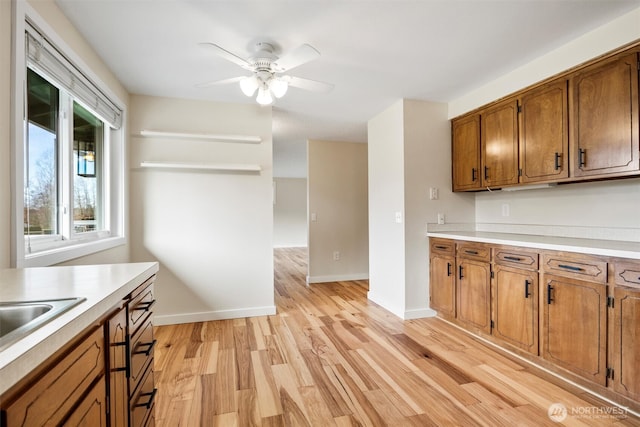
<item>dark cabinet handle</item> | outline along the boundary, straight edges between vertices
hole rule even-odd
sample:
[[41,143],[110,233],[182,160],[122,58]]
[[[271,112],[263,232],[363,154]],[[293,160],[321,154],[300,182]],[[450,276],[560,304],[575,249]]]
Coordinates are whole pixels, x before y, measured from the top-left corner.
[[154,300],[147,302],[142,302],[136,305],[133,309],[133,311],[150,311],[151,307],[155,304],[156,300],[154,298]]
[[530,289],[531,281],[529,280],[525,280],[525,299],[527,299],[531,296]]
[[478,251],[468,250],[463,251],[467,254],[474,255],[478,255]]
[[561,166],[561,154],[557,152],[555,154],[555,170],[559,170]]
[[[128,360],[125,361],[125,366],[123,367],[116,367],[110,368],[110,372],[119,372],[124,371],[126,372],[126,376],[129,377],[129,367]],[[109,345],[113,347],[118,347],[123,346],[127,348],[125,350],[127,355],[128,353],[129,340],[127,338],[127,340],[120,342],[114,342]],[[127,358],[124,359],[128,359],[128,356]]]
[[579,149],[578,156],[578,158],[579,166],[582,167],[586,165],[586,150],[584,149]]
[[522,258],[513,256],[504,256],[505,261],[506,260],[515,261],[522,261]]
[[549,305],[554,301],[552,297],[552,292],[554,289],[549,283],[547,286],[547,304]]
[[477,179],[477,172],[476,168],[472,168],[472,182],[475,182]]
[[582,268],[568,265],[559,264],[558,267],[561,268],[569,270],[579,272],[581,272],[586,271]]
[[142,393],[141,392],[140,397],[145,396],[149,396],[147,402],[143,403],[136,403],[135,407],[145,407],[148,409],[150,409],[152,405],[155,398],[157,392],[157,388],[154,388],[152,392],[148,393]]
[[[150,355],[152,350],[156,344],[157,340],[154,339],[152,342],[146,343],[141,343],[136,346],[136,350],[132,353],[135,354],[145,354],[143,355],[148,356]],[[146,347],[146,349],[144,350],[138,350],[139,347]]]
[[437,249],[446,250],[447,248],[447,247],[439,245],[436,245],[435,248]]
[[484,179],[487,180],[489,179],[488,173],[488,169],[489,169],[486,165],[484,168]]
[[461,266],[459,266],[459,279],[463,279],[464,278],[463,273],[463,267]]
[[448,277],[452,275],[452,268],[451,270],[452,265],[449,261],[447,264],[447,275]]

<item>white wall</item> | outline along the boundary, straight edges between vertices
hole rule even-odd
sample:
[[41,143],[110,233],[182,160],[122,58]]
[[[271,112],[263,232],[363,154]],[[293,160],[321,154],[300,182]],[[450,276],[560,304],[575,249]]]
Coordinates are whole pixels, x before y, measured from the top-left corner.
[[8,268],[10,264],[10,254],[11,248],[10,244],[11,226],[11,190],[10,133],[10,93],[11,83],[10,79],[11,67],[11,33],[12,29],[11,22],[11,3],[7,1],[0,1],[0,100],[2,100],[0,104],[0,268]]
[[[640,182],[638,178],[594,183],[575,183],[548,189],[530,190],[518,192],[482,192],[476,194],[476,220],[478,224],[498,224],[484,229],[499,231],[501,226],[520,224],[535,227],[523,228],[510,227],[503,230],[523,230],[523,232],[562,233],[572,237],[599,238],[640,241],[640,217],[638,211],[640,204]],[[448,117],[455,117],[480,106],[571,68],[614,49],[640,39],[640,7],[633,11],[590,32],[545,55],[462,97],[449,103]],[[507,218],[501,214],[504,203],[509,205],[510,214]],[[576,229],[562,229],[557,226],[568,226]]]
[[[369,147],[370,288],[368,297],[400,317],[406,319],[428,316],[435,314],[428,306],[429,285],[427,224],[437,222],[437,213],[444,213],[448,221],[467,224],[474,222],[475,207],[473,194],[455,194],[451,192],[451,172],[450,124],[447,118],[447,104],[402,99],[368,122]],[[439,197],[435,200],[429,200],[430,187],[437,188]],[[396,222],[396,211],[401,213],[402,223]]]
[[273,207],[274,227],[274,247],[307,247],[307,180],[303,178],[274,178],[275,194],[275,203]]
[[[191,140],[133,137],[130,148],[131,172],[131,211],[132,261],[155,260],[161,262],[156,288],[157,297],[156,324],[167,324],[271,314],[275,313],[273,279],[273,234],[271,109],[251,104],[228,104],[135,95],[131,97],[131,131],[133,135],[143,130],[158,130],[180,132],[255,135],[263,138],[261,144],[246,144]],[[141,161],[158,161],[227,164],[258,164],[263,168],[261,173],[223,173],[174,170],[151,170],[138,168]]]
[[[310,216],[315,214],[316,220],[309,220],[308,257],[308,283],[365,279],[369,277],[368,272],[367,165],[367,144],[329,141],[310,141],[308,143],[308,211]],[[339,251],[339,260],[333,260],[334,251]]]
[[395,216],[398,211],[404,219],[405,196],[404,191],[404,133],[403,124],[404,104],[402,99],[368,121],[368,154],[369,172],[368,176],[369,194],[369,287],[368,298],[400,317],[404,318],[405,304],[405,237],[403,223],[396,223]]

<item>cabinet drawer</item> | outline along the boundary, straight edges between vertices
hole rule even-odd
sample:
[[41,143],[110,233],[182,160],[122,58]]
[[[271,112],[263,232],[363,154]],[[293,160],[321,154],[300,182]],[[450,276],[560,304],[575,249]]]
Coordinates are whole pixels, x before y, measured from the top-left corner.
[[455,255],[455,242],[452,240],[434,238],[430,238],[430,254],[434,254],[436,253],[450,255]]
[[152,308],[155,303],[155,300],[153,294],[153,278],[151,278],[138,289],[143,289],[139,292],[135,293],[128,305],[129,333],[131,335],[135,334],[138,328],[145,322],[147,318],[152,312]]
[[474,260],[481,261],[489,262],[491,253],[490,246],[482,243],[460,242],[457,245],[457,256],[461,258]]
[[614,274],[615,279],[614,280],[616,285],[628,286],[629,287],[640,288],[640,262],[636,262],[616,261],[613,268]]
[[153,326],[151,317],[149,317],[145,323],[131,339],[131,360],[130,389],[132,394],[137,387],[146,369],[147,364],[153,359],[154,351],[154,347],[156,342],[153,337]]
[[5,409],[6,426],[58,425],[70,411],[75,408],[80,399],[96,378],[104,374],[105,363],[104,336],[104,328],[97,328],[83,339],[62,359],[43,369],[43,374],[38,381],[32,384],[11,404]]
[[538,257],[538,253],[525,251],[519,248],[499,247],[494,249],[493,258],[494,262],[499,265],[510,266],[518,268],[523,268],[533,270],[537,270],[539,266]]
[[143,426],[148,416],[154,409],[154,403],[157,390],[154,386],[154,379],[152,367],[150,366],[146,372],[140,388],[133,396],[131,400],[131,427],[139,427]]
[[583,280],[596,283],[607,284],[607,262],[601,258],[584,255],[569,255],[564,253],[548,252],[543,253],[543,269],[545,273],[551,273],[555,275]]

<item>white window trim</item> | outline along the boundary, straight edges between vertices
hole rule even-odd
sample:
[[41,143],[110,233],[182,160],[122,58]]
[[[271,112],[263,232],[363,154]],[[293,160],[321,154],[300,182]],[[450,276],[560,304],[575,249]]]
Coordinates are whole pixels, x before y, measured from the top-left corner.
[[[12,56],[13,60],[11,98],[11,156],[12,160],[11,181],[12,194],[11,245],[11,266],[17,268],[53,265],[127,244],[127,198],[125,168],[126,163],[127,113],[124,103],[86,64],[36,11],[24,0],[15,0],[13,4],[12,24],[13,32]],[[25,255],[25,243],[23,227],[24,189],[24,151],[23,146],[25,131],[26,102],[26,74],[27,64],[25,52],[25,32],[27,19],[37,26],[55,46],[59,49],[106,95],[123,111],[121,129],[110,131],[108,161],[103,167],[109,168],[110,179],[103,190],[111,194],[105,208],[106,225],[110,230],[107,236],[97,233],[88,237],[94,240],[73,241],[67,245]]]

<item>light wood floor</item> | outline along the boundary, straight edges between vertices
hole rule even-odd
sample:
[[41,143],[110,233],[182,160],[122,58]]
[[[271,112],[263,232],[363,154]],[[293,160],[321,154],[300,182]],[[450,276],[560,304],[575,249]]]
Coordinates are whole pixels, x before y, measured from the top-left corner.
[[[575,410],[583,413],[606,407],[603,403],[584,393],[573,393],[535,376],[528,368],[500,355],[444,322],[434,318],[403,321],[366,299],[367,281],[305,285],[306,253],[301,249],[280,249],[275,252],[275,279],[277,314],[273,316],[156,327],[155,379],[157,388],[156,423],[160,426],[471,426],[640,425],[639,419],[597,418],[593,415],[580,418],[571,414]],[[564,423],[551,422],[547,409],[554,403],[562,403],[570,413]]]

